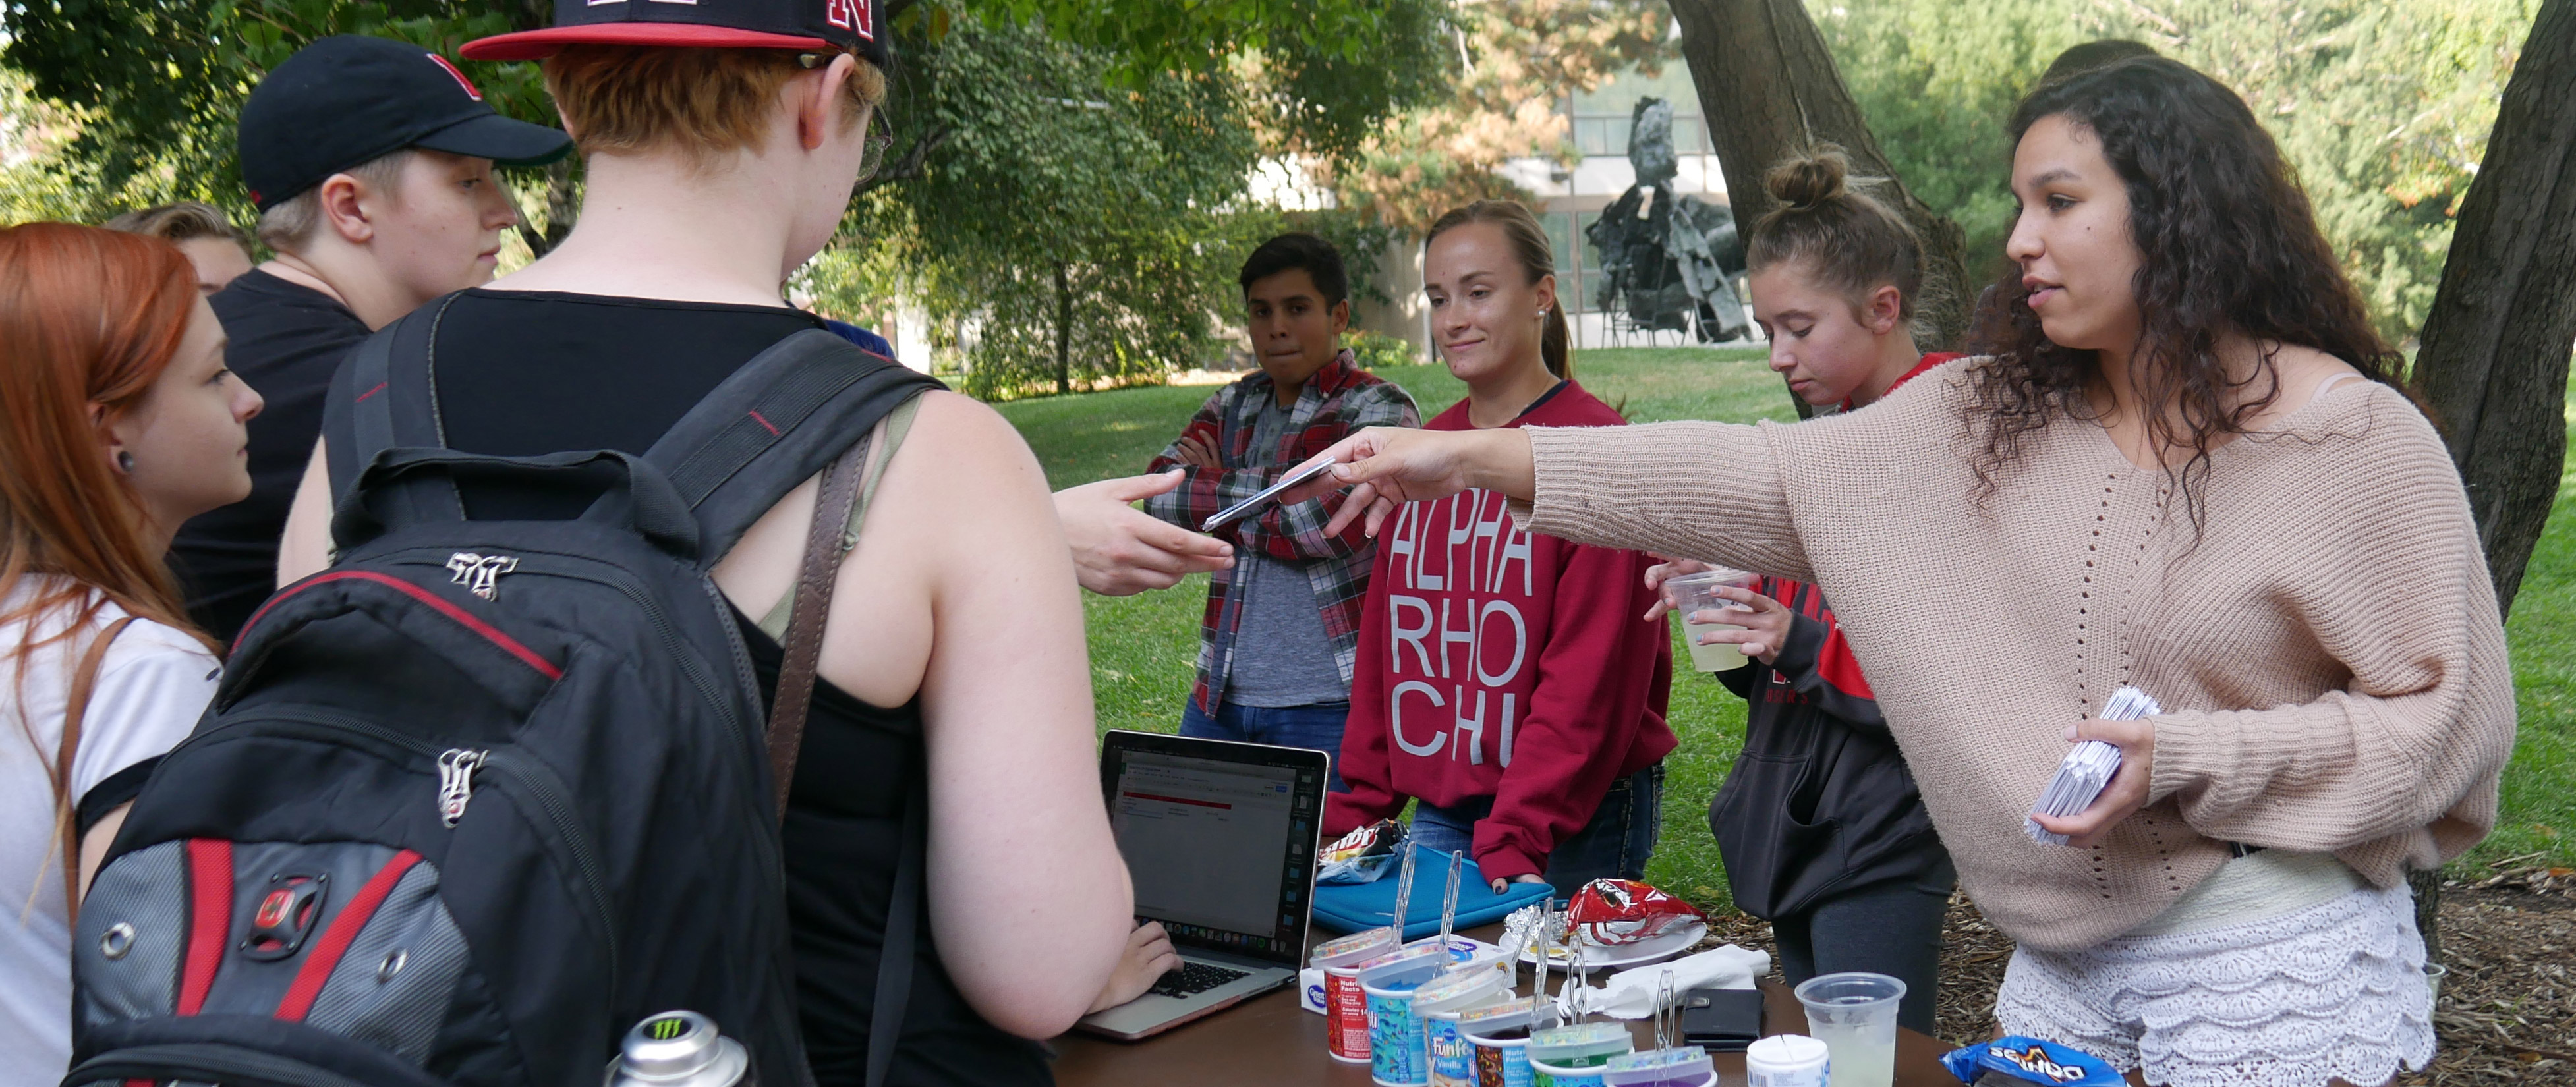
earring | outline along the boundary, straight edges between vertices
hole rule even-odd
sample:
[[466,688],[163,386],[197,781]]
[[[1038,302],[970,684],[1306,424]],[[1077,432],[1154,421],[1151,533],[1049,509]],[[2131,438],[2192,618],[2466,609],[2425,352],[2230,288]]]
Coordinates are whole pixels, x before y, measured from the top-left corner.
[[121,472],[130,474],[135,469],[135,458],[131,451],[119,451],[116,455],[116,462]]

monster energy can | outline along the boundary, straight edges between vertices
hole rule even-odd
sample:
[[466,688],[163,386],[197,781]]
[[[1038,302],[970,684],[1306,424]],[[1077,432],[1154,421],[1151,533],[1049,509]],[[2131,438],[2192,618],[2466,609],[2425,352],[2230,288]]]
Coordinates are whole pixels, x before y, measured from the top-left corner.
[[737,1041],[721,1036],[715,1023],[704,1015],[688,1011],[674,1011],[647,1017],[628,1032],[623,1042],[621,1056],[608,1068],[607,1087],[735,1087],[747,1081],[748,1061],[746,1051]]

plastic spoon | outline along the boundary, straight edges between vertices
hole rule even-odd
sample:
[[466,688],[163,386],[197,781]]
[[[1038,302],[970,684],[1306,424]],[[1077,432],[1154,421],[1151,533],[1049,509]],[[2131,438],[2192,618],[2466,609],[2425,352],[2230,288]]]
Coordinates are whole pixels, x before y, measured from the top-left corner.
[[1531,998],[1531,1023],[1530,1030],[1534,1032],[1538,1029],[1539,1012],[1545,1001],[1552,946],[1552,933],[1548,926],[1546,913],[1543,907],[1536,928],[1537,963]]
[[1462,875],[1463,854],[1452,851],[1450,859],[1445,890],[1438,946],[1443,950],[1444,954],[1448,953],[1454,926]]
[[1675,976],[1672,970],[1666,969],[1661,972],[1654,1011],[1656,1047],[1658,1051],[1672,1049],[1671,1035],[1674,1026],[1668,1020],[1678,1015],[1675,997]]
[[1392,933],[1395,945],[1401,947],[1405,944],[1404,933],[1415,871],[1416,856],[1415,843],[1408,838],[1402,845],[1403,853],[1398,874],[1399,883],[1392,920]]

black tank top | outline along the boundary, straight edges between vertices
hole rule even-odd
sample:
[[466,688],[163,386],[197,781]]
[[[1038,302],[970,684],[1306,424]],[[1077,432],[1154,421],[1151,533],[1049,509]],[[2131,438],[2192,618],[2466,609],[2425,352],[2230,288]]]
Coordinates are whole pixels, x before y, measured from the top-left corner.
[[[473,452],[517,456],[599,447],[641,453],[738,366],[791,333],[823,325],[816,317],[789,308],[678,302],[557,293],[472,290],[454,300],[437,327],[435,389],[450,447]],[[874,707],[818,679],[782,835],[802,1028],[814,1074],[823,1087],[863,1083],[875,980],[907,798],[918,779],[922,728],[918,700],[897,708]],[[890,1084],[1050,1084],[1044,1049],[991,1026],[962,998],[942,966],[926,920],[918,933],[911,995]],[[476,517],[561,518],[578,515],[589,498],[577,492],[505,498],[469,492],[465,499]],[[777,684],[782,648],[737,609],[734,615],[749,649],[766,705]]]

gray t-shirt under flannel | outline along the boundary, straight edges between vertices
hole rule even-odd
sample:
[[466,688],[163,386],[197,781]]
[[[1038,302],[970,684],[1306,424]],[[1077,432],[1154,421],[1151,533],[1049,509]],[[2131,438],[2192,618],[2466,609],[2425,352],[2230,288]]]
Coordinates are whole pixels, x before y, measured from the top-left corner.
[[[1248,707],[1280,707],[1348,701],[1349,685],[1341,676],[1331,640],[1326,633],[1303,560],[1283,560],[1247,551],[1239,555],[1234,580],[1242,613],[1236,632],[1224,701]],[[1261,410],[1257,413],[1245,468],[1273,466],[1293,410],[1280,408],[1272,396],[1264,395]]]

